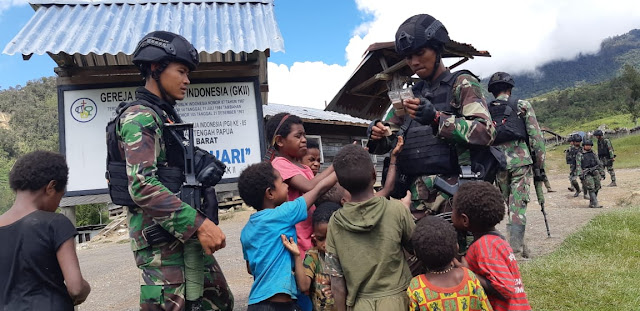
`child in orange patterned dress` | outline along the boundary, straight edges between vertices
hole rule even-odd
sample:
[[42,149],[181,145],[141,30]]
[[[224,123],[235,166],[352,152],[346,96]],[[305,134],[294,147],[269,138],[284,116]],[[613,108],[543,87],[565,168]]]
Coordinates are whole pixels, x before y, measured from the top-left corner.
[[409,310],[421,311],[425,310],[456,311],[460,310],[469,311],[489,311],[493,310],[485,293],[476,275],[468,269],[454,265],[454,258],[458,251],[457,236],[456,232],[452,225],[442,218],[434,216],[425,216],[418,223],[411,237],[411,243],[419,260],[423,263],[426,273],[413,277],[407,290],[410,301]]

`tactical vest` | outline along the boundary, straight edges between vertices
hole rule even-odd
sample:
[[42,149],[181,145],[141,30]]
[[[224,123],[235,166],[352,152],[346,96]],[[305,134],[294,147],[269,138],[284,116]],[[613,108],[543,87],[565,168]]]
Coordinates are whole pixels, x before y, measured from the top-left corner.
[[[450,175],[458,175],[459,167],[455,146],[436,136],[431,125],[423,125],[405,115],[405,121],[399,134],[404,136],[404,146],[398,157],[399,169],[402,174],[412,176],[435,175],[439,174]],[[416,97],[423,97],[430,100],[437,111],[458,115],[458,109],[452,106],[454,84],[459,75],[466,73],[472,75],[470,71],[463,70],[452,73],[448,71],[442,74],[442,78],[429,85],[423,80],[412,87],[413,92]]]
[[583,169],[586,169],[595,167],[598,165],[598,161],[596,155],[591,151],[587,152],[584,152],[583,155],[581,165]]
[[576,157],[578,153],[579,151],[580,153],[580,148],[576,148],[572,146],[572,147],[569,148],[566,153],[566,163],[571,165],[575,166],[576,162]]
[[489,104],[489,111],[496,129],[496,137],[493,143],[495,145],[511,141],[523,140],[527,138],[527,134],[525,122],[518,114],[519,110],[517,105],[518,100],[512,97],[509,101],[499,100],[495,100]]
[[602,158],[606,158],[609,159],[610,157],[610,155],[607,144],[606,143],[604,138],[602,139],[598,139],[598,157]]
[[[138,100],[130,103],[121,102],[117,109],[117,114],[112,120],[108,122],[106,129],[107,139],[107,170],[105,174],[108,184],[108,188],[111,199],[114,204],[131,207],[138,206],[132,199],[128,190],[128,176],[126,170],[126,162],[121,155],[120,146],[120,141],[117,134],[117,128],[121,115],[130,107],[136,105],[142,105],[151,109],[158,115],[159,119],[163,118],[163,111],[157,106],[145,100]],[[183,184],[184,180],[183,168],[184,166],[184,158],[182,142],[177,139],[175,134],[165,128],[162,132],[164,141],[167,160],[167,163],[157,163],[157,169],[156,176],[161,183],[173,193],[179,192]]]

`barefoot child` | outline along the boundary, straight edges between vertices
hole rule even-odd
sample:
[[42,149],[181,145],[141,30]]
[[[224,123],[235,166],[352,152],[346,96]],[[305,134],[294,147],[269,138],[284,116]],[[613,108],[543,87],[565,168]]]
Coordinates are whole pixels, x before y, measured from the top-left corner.
[[468,268],[477,275],[485,291],[494,310],[517,311],[531,310],[523,285],[516,259],[512,249],[503,236],[494,228],[505,216],[505,203],[498,188],[487,182],[478,181],[462,184],[454,197],[452,216],[453,225],[460,230],[473,232],[474,239],[460,265]]
[[314,311],[335,311],[333,298],[329,293],[329,277],[324,271],[325,241],[327,233],[327,226],[332,214],[341,207],[338,203],[332,202],[327,202],[319,204],[313,214],[313,219],[312,219],[314,231],[312,238],[315,246],[306,252],[303,262],[300,258],[301,254],[293,238],[287,239],[283,234],[282,239],[285,246],[291,253],[294,256],[296,281],[301,291],[310,292]]
[[0,254],[0,310],[74,310],[74,306],[84,302],[90,291],[90,285],[82,276],[76,252],[75,243],[76,229],[68,218],[55,212],[58,207],[68,180],[68,168],[63,155],[46,151],[35,151],[18,159],[9,173],[9,183],[12,190],[16,192],[16,198],[12,207],[0,217],[0,239],[2,243]]
[[407,291],[410,301],[409,310],[418,311],[422,310],[429,311],[443,310],[458,311],[489,311],[493,310],[483,289],[476,275],[467,268],[454,266],[454,258],[458,251],[457,234],[452,225],[443,218],[432,216],[424,216],[417,224],[410,239],[417,257],[422,263],[426,272],[415,277],[411,281]]
[[294,264],[292,256],[288,253],[279,238],[281,234],[288,236],[295,236],[295,224],[307,218],[307,210],[321,193],[329,189],[335,182],[335,175],[323,180],[303,195],[293,201],[287,201],[288,186],[283,180],[278,171],[268,162],[262,162],[248,167],[240,174],[238,185],[240,195],[243,200],[258,211],[252,215],[243,229],[240,238],[248,271],[255,278],[249,296],[248,311],[271,310],[287,310],[296,311],[299,307],[295,301],[298,291],[293,273]]

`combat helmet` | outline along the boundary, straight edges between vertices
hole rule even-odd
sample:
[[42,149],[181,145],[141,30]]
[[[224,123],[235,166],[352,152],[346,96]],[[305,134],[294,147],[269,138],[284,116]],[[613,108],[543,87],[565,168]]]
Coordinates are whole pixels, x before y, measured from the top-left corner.
[[598,129],[599,130],[595,130],[593,134],[595,136],[603,136],[603,131]]
[[582,141],[582,137],[578,134],[576,133],[571,135],[569,141],[572,142],[580,142]]
[[133,63],[139,67],[146,63],[160,62],[166,60],[179,62],[184,64],[191,70],[195,70],[199,62],[198,52],[189,41],[180,35],[165,31],[154,31],[143,37],[138,44],[133,54]]
[[501,83],[504,83],[512,87],[516,86],[514,80],[511,75],[505,72],[495,72],[490,78],[488,84],[488,88],[489,92],[494,93],[493,88],[494,90],[495,86]]
[[589,145],[593,146],[593,141],[590,139],[585,139],[583,143],[583,145]]
[[442,23],[430,15],[426,14],[419,14],[411,17],[403,22],[399,27],[395,36],[395,51],[402,57],[406,57],[411,55],[426,47],[433,49],[436,53],[436,60],[432,72],[427,79],[428,81],[432,78],[440,64],[441,57],[445,46],[450,40],[448,32]]

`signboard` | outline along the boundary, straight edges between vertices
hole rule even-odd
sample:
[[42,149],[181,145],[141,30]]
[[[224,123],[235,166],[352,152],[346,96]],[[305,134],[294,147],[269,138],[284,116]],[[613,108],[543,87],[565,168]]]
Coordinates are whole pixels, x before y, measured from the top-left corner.
[[[228,166],[222,182],[234,182],[245,167],[261,161],[262,108],[255,90],[255,81],[235,82],[191,84],[184,100],[176,104],[176,109],[185,122],[194,124],[194,134],[195,144],[214,155]],[[106,124],[115,116],[117,107],[120,102],[135,101],[135,87],[116,87],[85,89],[75,89],[59,89],[59,97],[63,102],[60,108],[61,147],[66,156],[69,167],[69,181],[67,187],[67,196],[102,193],[106,193],[107,184],[105,178],[106,156]]]

